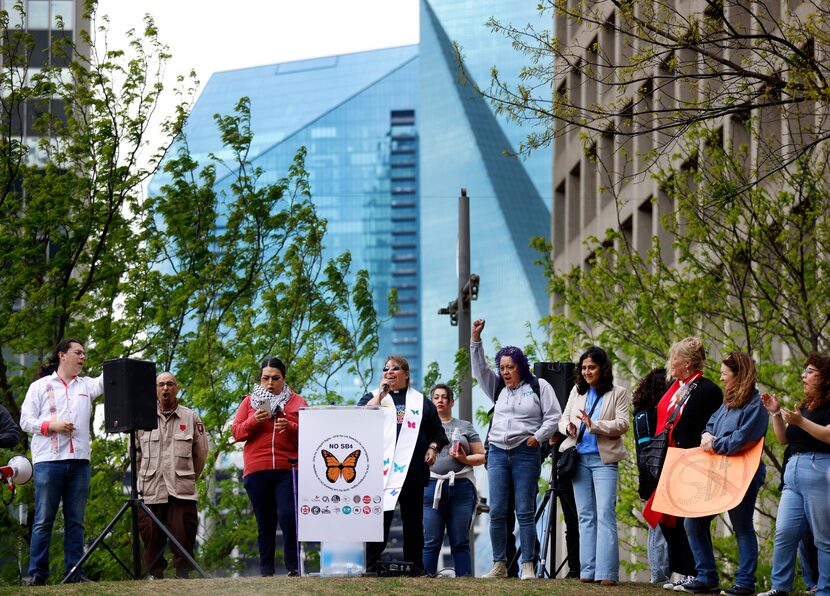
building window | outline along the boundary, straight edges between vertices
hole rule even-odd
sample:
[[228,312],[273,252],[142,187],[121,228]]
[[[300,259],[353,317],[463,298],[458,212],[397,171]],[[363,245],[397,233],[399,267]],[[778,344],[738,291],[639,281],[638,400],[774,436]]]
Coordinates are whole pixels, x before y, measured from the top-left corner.
[[390,116],[391,124],[392,126],[415,125],[415,110],[393,110]]

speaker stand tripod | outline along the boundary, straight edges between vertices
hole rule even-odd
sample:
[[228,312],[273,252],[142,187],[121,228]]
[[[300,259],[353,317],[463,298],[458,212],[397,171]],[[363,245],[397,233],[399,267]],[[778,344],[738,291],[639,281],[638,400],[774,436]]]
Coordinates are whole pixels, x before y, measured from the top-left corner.
[[131,493],[131,497],[125,503],[99,536],[94,540],[81,558],[71,570],[66,574],[61,583],[71,582],[82,566],[97,548],[102,545],[115,556],[112,552],[103,542],[106,537],[125,513],[130,509],[132,516],[132,546],[133,564],[132,579],[139,579],[141,575],[141,548],[139,535],[138,512],[140,508],[166,536],[203,578],[208,578],[209,576],[157,517],[138,494],[137,485],[135,430],[130,430]]

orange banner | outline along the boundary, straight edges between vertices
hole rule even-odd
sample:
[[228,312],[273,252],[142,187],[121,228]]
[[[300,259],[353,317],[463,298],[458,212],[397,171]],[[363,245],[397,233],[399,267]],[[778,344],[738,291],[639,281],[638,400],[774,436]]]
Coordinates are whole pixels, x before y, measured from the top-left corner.
[[652,505],[653,510],[681,517],[699,517],[721,513],[736,507],[742,500],[759,466],[764,443],[763,438],[751,448],[739,454],[730,456],[708,453],[699,448],[689,449],[669,448]]

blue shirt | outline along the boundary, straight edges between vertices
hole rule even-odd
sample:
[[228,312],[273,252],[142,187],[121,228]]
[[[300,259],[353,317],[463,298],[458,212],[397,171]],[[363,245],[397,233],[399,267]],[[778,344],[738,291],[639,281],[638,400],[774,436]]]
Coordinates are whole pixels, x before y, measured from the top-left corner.
[[[599,419],[602,407],[603,395],[597,396],[596,390],[592,387],[589,387],[586,395],[585,412],[590,414],[593,407],[593,412],[590,419],[593,421]],[[577,452],[583,454],[598,453],[597,438],[586,428],[581,440],[577,446]],[[582,422],[577,432],[585,425]],[[596,401],[596,406],[593,405]]]

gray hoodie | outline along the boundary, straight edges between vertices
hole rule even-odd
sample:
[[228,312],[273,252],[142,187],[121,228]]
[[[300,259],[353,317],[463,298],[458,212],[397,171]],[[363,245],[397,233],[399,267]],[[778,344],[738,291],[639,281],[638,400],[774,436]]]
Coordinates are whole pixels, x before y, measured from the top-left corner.
[[[492,424],[489,435],[489,443],[505,450],[515,448],[533,435],[540,444],[549,439],[557,429],[558,422],[561,416],[561,408],[553,387],[545,379],[539,378],[540,396],[536,395],[529,384],[522,382],[514,390],[505,386],[501,391],[495,404]],[[482,343],[473,341],[470,345],[472,369],[473,375],[487,396],[491,399],[500,377],[487,366]]]

